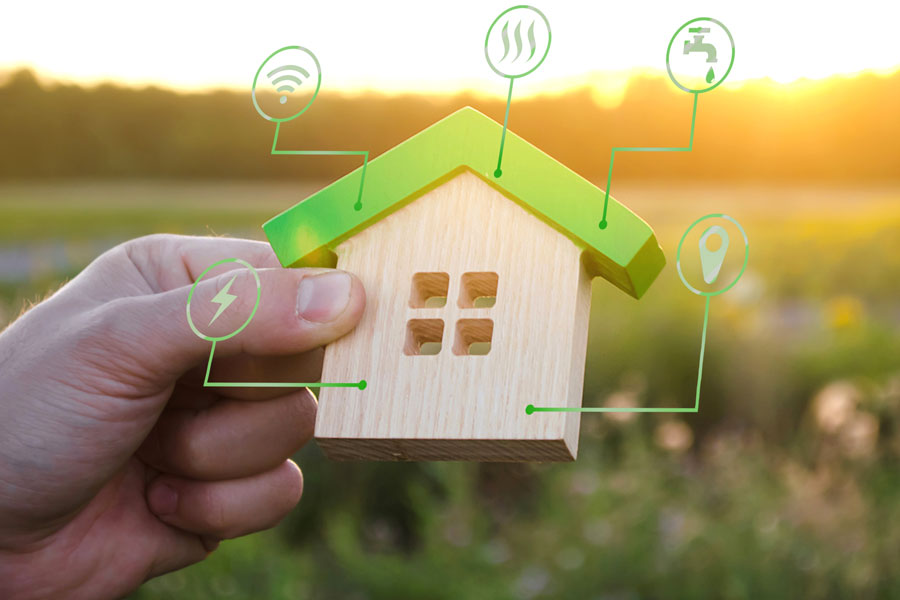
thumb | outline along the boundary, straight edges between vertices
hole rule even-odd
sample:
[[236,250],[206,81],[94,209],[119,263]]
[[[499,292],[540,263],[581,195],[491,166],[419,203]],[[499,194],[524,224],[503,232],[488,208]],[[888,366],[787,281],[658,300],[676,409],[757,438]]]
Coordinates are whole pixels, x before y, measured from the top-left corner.
[[279,355],[299,353],[328,343],[349,332],[361,318],[365,303],[365,291],[359,279],[346,271],[328,269],[293,269],[271,268],[255,270],[240,268],[200,279],[196,284],[153,295],[122,299],[114,303],[112,319],[132,334],[129,338],[141,341],[133,345],[131,352],[137,364],[142,365],[164,386],[209,356],[212,346],[211,338],[227,338],[216,342],[216,357],[242,353],[257,355]]

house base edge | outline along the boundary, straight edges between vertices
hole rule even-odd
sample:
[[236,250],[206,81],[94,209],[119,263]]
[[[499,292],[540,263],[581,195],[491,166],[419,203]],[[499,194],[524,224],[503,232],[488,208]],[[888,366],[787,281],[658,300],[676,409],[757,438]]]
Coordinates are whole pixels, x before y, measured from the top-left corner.
[[411,439],[379,438],[316,437],[317,443],[329,459],[340,461],[359,460],[382,461],[460,461],[483,462],[573,462],[577,455],[577,447],[570,448],[565,439],[510,440],[506,439]]

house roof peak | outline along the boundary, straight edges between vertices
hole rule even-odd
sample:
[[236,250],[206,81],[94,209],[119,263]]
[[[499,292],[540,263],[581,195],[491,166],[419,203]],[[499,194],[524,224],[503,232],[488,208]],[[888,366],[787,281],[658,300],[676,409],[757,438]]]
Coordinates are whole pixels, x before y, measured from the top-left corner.
[[366,171],[361,210],[355,210],[354,205],[359,188],[362,166],[265,223],[262,227],[283,266],[313,265],[324,250],[330,249],[450,179],[463,170],[470,170],[487,183],[534,214],[585,250],[585,263],[592,274],[603,277],[632,296],[641,297],[666,263],[652,230],[641,218],[610,197],[608,211],[608,228],[602,230],[597,226],[602,217],[604,192],[571,170],[510,131],[506,135],[502,176],[494,176],[502,126],[471,107],[464,107],[371,160]]

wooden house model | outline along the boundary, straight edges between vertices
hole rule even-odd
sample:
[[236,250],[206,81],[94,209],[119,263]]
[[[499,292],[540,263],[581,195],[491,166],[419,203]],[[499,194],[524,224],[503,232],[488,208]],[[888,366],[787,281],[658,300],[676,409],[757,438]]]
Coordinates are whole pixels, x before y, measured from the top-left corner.
[[322,388],[314,435],[325,454],[334,459],[521,461],[570,461],[577,456],[580,412],[526,412],[526,406],[581,407],[592,280],[597,275],[636,299],[643,296],[666,262],[650,226],[611,198],[606,229],[599,229],[604,194],[600,189],[509,131],[505,143],[502,176],[494,177],[502,126],[473,109],[465,107],[370,161],[365,177],[362,210],[353,209],[361,173],[356,170],[266,223],[263,229],[284,266],[334,266],[355,273],[365,285],[368,303],[358,328],[325,348],[323,382],[367,381],[367,388]]

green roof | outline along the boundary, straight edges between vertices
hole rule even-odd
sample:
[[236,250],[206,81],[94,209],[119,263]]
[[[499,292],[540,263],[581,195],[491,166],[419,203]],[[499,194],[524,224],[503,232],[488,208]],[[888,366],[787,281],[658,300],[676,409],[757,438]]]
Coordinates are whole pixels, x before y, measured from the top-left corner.
[[506,196],[566,236],[585,250],[585,263],[592,275],[601,276],[638,299],[645,293],[665,265],[665,258],[649,225],[613,198],[609,200],[606,230],[598,227],[603,211],[604,192],[585,179],[511,132],[507,132],[501,177],[494,178],[502,125],[468,106],[450,115],[372,160],[366,172],[361,211],[354,210],[362,172],[362,166],[265,223],[263,228],[281,264],[287,267],[321,264],[323,252],[329,250],[465,170],[469,170]]

